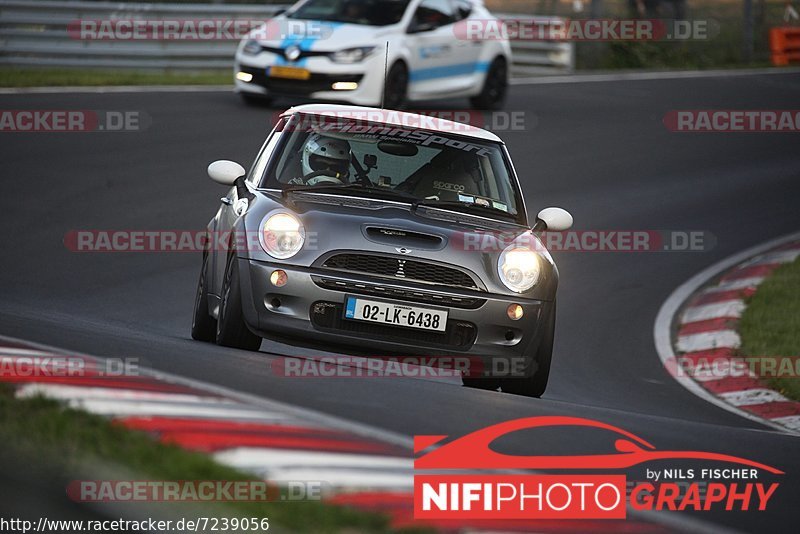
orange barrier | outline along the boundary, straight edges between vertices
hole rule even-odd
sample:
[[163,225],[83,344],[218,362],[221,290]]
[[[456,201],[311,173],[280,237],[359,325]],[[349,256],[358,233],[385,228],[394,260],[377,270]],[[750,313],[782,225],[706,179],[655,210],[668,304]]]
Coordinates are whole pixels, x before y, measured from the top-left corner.
[[800,62],[800,27],[788,27],[775,27],[770,29],[770,46],[772,63],[777,66],[784,66],[794,62]]

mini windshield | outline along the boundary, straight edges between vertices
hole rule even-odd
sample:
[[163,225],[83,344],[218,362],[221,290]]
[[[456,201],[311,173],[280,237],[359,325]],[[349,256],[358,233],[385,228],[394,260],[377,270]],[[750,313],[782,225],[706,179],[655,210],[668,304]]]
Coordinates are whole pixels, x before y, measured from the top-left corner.
[[308,0],[287,15],[287,18],[348,23],[375,26],[384,26],[398,23],[402,18],[410,0]]
[[285,126],[281,147],[272,159],[262,181],[262,187],[285,190],[290,189],[346,194],[408,202],[416,206],[436,207],[502,219],[525,224],[520,196],[501,143],[447,133],[361,121],[338,120],[328,123],[308,121],[310,115],[294,116]]

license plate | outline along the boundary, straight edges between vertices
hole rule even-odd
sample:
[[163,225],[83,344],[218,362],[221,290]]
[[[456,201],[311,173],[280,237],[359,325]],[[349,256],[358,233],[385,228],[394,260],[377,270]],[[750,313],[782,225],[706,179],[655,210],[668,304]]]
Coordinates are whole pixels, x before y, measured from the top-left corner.
[[347,296],[345,307],[345,319],[366,321],[396,326],[443,332],[446,330],[448,311],[410,305],[403,303],[380,301]]
[[308,80],[311,74],[309,70],[303,68],[276,66],[268,67],[268,71],[267,73],[269,77],[289,79],[300,80]]

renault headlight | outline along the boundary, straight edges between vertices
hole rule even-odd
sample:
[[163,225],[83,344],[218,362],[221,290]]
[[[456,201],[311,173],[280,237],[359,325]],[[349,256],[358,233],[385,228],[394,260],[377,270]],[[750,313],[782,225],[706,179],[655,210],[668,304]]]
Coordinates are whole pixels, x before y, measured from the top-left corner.
[[263,224],[261,235],[261,244],[265,251],[271,256],[278,259],[286,259],[293,256],[299,252],[303,245],[305,240],[305,231],[301,222],[294,216],[288,213],[277,213],[267,218]]
[[532,288],[538,281],[540,273],[540,262],[539,255],[534,251],[516,244],[512,244],[503,251],[498,261],[498,273],[502,282],[506,287],[515,292],[520,293],[524,292]]
[[357,47],[340,50],[330,55],[330,58],[337,63],[357,63],[365,59],[368,55],[374,51],[376,47],[372,46],[370,47]]
[[242,49],[242,52],[247,55],[258,55],[262,51],[262,47],[260,43],[256,40],[251,39],[247,41]]

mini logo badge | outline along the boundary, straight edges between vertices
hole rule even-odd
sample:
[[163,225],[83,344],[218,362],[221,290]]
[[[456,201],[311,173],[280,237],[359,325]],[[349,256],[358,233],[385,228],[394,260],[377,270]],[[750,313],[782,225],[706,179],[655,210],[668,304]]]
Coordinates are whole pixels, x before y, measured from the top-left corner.
[[398,247],[395,249],[398,253],[403,254],[409,254],[413,252],[413,250],[405,247]]
[[301,53],[299,46],[294,45],[285,49],[284,54],[286,59],[290,61],[296,61],[300,57]]

